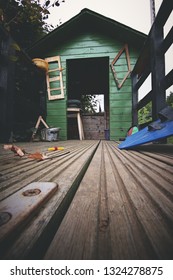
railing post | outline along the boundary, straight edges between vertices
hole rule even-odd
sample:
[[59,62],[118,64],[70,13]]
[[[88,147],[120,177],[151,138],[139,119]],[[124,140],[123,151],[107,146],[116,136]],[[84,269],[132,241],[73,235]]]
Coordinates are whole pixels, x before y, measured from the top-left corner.
[[[14,94],[15,78],[14,74],[15,70],[15,64],[11,58],[15,55],[15,51],[11,46],[14,42],[10,35],[9,35],[4,32],[1,39],[0,42],[1,61],[0,70],[0,92],[1,90],[0,99],[0,131],[3,133],[0,133],[0,142],[8,142],[10,139],[12,132],[13,128],[14,116]],[[1,29],[0,33],[2,33],[3,31]]]
[[151,20],[151,26],[154,22],[155,18],[155,1],[154,0],[150,0],[150,6]]
[[151,64],[152,84],[152,119],[155,120],[158,118],[158,112],[163,108],[166,106],[166,95],[165,90],[162,84],[163,79],[164,81],[165,73],[165,64],[164,55],[161,51],[161,47],[163,40],[163,27],[158,24],[155,22],[151,31],[151,46],[150,51],[151,51],[150,55],[151,59]]
[[131,75],[132,85],[132,94],[133,92],[132,97],[132,125],[137,125],[138,123],[138,112],[137,108],[138,100],[138,90],[136,86],[137,80],[137,74],[132,73],[134,74]]

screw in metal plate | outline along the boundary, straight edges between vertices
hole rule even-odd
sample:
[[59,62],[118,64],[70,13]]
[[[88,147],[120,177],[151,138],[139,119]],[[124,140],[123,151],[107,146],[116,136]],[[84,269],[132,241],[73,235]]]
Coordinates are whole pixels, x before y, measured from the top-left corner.
[[0,212],[0,226],[4,225],[4,224],[8,223],[8,222],[12,217],[12,215],[10,213],[6,212]]
[[37,195],[42,191],[39,189],[29,189],[25,191],[22,193],[24,196],[33,196]]

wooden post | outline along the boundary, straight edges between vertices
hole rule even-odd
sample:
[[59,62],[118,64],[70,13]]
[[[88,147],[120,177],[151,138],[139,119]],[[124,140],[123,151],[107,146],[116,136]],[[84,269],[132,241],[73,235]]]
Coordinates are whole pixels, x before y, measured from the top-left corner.
[[0,97],[0,131],[1,129],[0,137],[0,141],[3,142],[7,142],[11,139],[10,138],[12,132],[14,115],[13,111],[14,103],[14,88],[15,84],[14,77],[14,69],[15,65],[14,62],[9,58],[15,54],[15,50],[12,49],[11,46],[13,42],[12,38],[1,29],[0,34],[3,35],[0,42],[1,56],[0,77],[0,88],[1,92]]
[[132,84],[132,125],[137,125],[138,123],[138,111],[137,107],[138,101],[138,90],[136,86],[137,82],[137,74],[134,74],[134,72],[132,76],[131,74]]
[[150,0],[150,6],[151,20],[151,26],[154,22],[155,18],[155,1],[154,0]]
[[[132,80],[133,98],[132,96],[133,114],[133,123],[135,126],[135,121],[137,118],[137,111],[143,107],[149,102],[152,101],[152,120],[157,120],[159,111],[166,107],[166,89],[173,84],[172,83],[173,72],[171,71],[165,76],[165,60],[164,56],[166,52],[172,43],[172,37],[173,29],[170,30],[165,39],[164,40],[163,31],[164,26],[170,15],[173,9],[173,1],[168,0],[164,0],[162,3],[151,29],[146,42],[143,50],[131,74]],[[138,90],[146,79],[151,72],[152,89],[137,105],[138,99]],[[137,77],[138,73],[140,77]]]
[[155,22],[151,31],[151,50],[150,48],[151,54],[151,63],[152,83],[152,119],[155,120],[158,118],[158,112],[163,108],[166,106],[166,93],[164,88],[162,84],[163,79],[164,81],[165,73],[165,65],[164,54],[160,51],[163,40],[163,27],[161,27]]

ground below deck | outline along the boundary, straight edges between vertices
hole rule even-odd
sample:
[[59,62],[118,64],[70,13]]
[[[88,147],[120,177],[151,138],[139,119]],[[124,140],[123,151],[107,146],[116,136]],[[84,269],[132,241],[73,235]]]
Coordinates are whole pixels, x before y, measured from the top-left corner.
[[[147,145],[135,150],[119,150],[115,141],[92,141],[88,140],[82,141],[75,140],[53,143],[44,142],[24,143],[17,143],[17,145],[25,149],[28,153],[41,152],[46,152],[49,157],[55,157],[40,161],[25,157],[19,158],[10,151],[5,151],[1,144],[0,153],[0,213],[1,217],[0,226],[0,249],[1,259],[130,259],[173,259],[173,150],[172,145]],[[36,199],[29,202],[23,194],[28,185],[34,181],[37,185],[37,190],[42,183],[41,190]],[[64,151],[48,152],[46,148],[53,146],[64,146]],[[44,185],[44,182],[53,182],[53,190]],[[4,213],[8,212],[11,208],[9,221]],[[8,205],[9,201],[13,201],[15,207]]]

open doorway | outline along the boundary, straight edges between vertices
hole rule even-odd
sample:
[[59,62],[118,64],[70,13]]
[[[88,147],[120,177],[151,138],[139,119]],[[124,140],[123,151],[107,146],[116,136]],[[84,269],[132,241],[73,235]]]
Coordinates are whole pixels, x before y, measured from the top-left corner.
[[[109,57],[101,57],[97,58],[91,58],[73,59],[67,60],[67,83],[68,101],[78,100],[81,105],[82,119],[84,131],[85,139],[104,139],[108,137],[107,132],[109,128]],[[76,119],[69,117],[68,120],[68,139],[79,139],[77,124]],[[86,100],[91,102],[95,110],[87,110],[84,108],[86,104]]]

